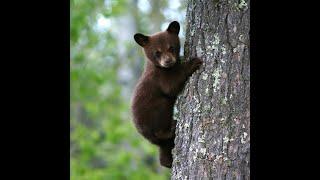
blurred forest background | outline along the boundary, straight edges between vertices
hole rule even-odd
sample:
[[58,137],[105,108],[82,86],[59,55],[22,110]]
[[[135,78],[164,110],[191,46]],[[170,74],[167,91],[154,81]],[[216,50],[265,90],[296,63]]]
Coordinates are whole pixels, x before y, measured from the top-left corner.
[[170,170],[159,166],[158,149],[139,135],[133,125],[130,113],[130,99],[135,84],[143,69],[144,59],[142,49],[134,42],[133,35],[137,32],[151,34],[166,29],[169,23],[174,20],[180,21],[181,27],[180,36],[182,46],[184,41],[186,2],[181,0],[71,0],[70,46],[71,50],[70,65],[70,81],[71,85],[70,100],[70,171],[72,180],[137,179],[148,179],[157,180],[170,178]]

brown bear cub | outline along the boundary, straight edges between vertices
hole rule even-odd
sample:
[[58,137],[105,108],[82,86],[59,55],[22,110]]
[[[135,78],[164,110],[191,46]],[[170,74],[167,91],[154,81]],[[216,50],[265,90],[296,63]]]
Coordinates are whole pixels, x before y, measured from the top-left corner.
[[132,107],[133,119],[136,127],[141,134],[152,143],[159,146],[160,152],[160,164],[171,169],[172,163],[172,156],[171,151],[174,147],[176,122],[173,118],[173,112],[174,104],[178,94],[182,91],[184,85],[188,78],[194,72],[201,66],[202,62],[199,58],[193,58],[189,61],[181,63],[179,58],[180,44],[178,34],[180,30],[180,26],[178,22],[175,21],[170,23],[166,31],[161,32],[148,36],[138,33],[134,35],[134,39],[139,45],[143,47],[145,55],[147,60],[144,71],[137,84],[132,100]]

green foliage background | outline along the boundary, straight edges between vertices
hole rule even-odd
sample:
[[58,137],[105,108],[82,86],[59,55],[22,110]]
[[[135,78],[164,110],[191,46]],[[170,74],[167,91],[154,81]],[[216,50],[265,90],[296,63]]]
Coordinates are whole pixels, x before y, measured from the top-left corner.
[[[71,49],[70,66],[71,97],[70,112],[70,162],[71,180],[130,179],[147,179],[158,180],[170,178],[170,170],[159,166],[157,148],[142,138],[137,132],[132,122],[130,112],[130,97],[135,83],[143,68],[143,53],[133,40],[133,31],[129,33],[129,39],[119,41],[119,35],[112,32],[125,32],[126,27],[117,25],[121,18],[129,17],[131,24],[130,28],[137,32],[149,34],[159,30],[172,20],[178,20],[183,23],[185,3],[181,2],[179,8],[173,9],[178,15],[173,13],[170,18],[168,8],[171,4],[166,1],[142,1],[134,0],[130,1],[120,0],[71,0],[71,6],[70,45]],[[110,20],[108,25],[99,28],[99,19]],[[121,75],[122,71],[131,73],[131,77]],[[139,6],[148,5],[148,12]],[[126,51],[119,51],[120,46]]]

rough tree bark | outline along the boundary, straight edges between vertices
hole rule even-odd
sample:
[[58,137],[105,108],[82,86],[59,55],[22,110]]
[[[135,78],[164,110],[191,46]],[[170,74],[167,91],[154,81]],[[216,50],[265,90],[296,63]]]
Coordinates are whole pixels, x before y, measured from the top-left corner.
[[204,65],[190,78],[184,90],[177,100],[175,111],[175,118],[178,122],[176,132],[175,147],[173,151],[174,158],[172,172],[172,179],[225,179],[236,180],[249,179],[250,175],[250,132],[250,72],[249,49],[249,21],[250,13],[249,1],[239,0],[189,0],[187,10],[187,26],[186,30],[185,55],[186,59],[195,56],[201,57],[204,61]]

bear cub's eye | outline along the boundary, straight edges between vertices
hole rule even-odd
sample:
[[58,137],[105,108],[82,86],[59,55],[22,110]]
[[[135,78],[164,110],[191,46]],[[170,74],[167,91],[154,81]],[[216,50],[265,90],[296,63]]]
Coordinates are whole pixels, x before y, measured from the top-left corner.
[[158,59],[159,57],[160,59],[161,53],[160,51],[156,51],[155,54],[155,55]]
[[172,52],[173,53],[175,49],[173,48],[175,47],[171,46],[170,45],[169,52]]

